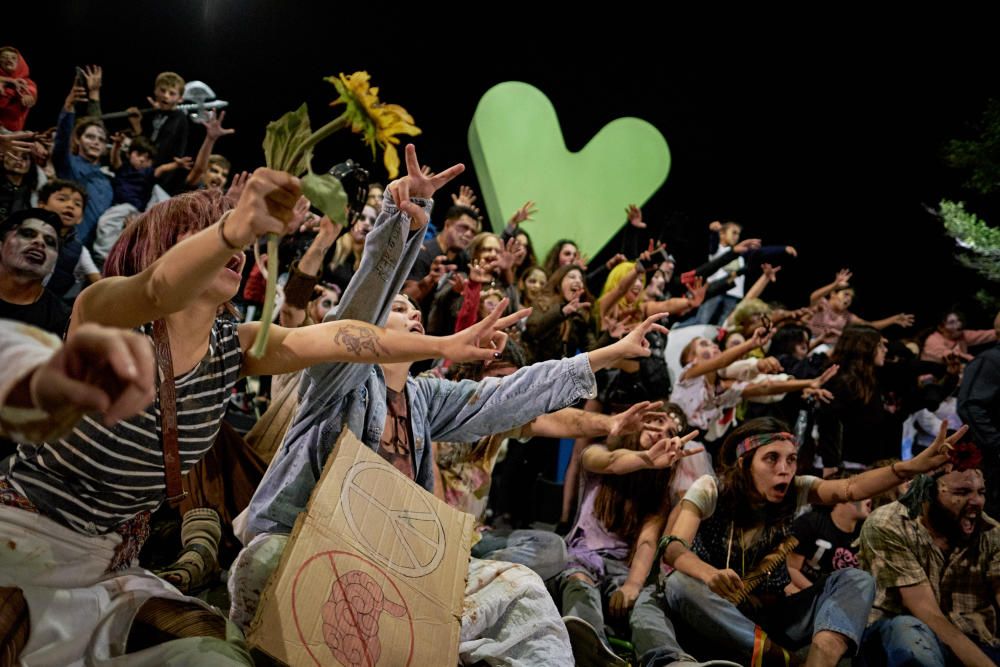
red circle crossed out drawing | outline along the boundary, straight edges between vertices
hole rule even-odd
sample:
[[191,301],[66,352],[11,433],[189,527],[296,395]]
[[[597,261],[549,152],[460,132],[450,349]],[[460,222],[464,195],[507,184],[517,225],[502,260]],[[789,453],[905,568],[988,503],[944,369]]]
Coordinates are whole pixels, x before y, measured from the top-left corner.
[[[378,635],[378,619],[381,612],[406,619],[409,629],[409,649],[405,666],[411,665],[414,652],[414,638],[413,619],[405,599],[395,582],[376,564],[355,554],[336,550],[315,553],[299,567],[293,580],[291,601],[293,618],[298,636],[303,646],[316,665],[329,664],[318,658],[310,647],[311,637],[307,638],[302,628],[298,606],[300,580],[309,568],[312,579],[311,586],[320,581],[331,583],[331,595],[320,609],[303,611],[302,617],[312,626],[317,615],[323,619],[324,641],[331,649],[333,657],[348,667],[376,667],[381,651]],[[348,559],[353,559],[379,573],[395,592],[398,602],[388,600],[373,578],[350,562],[344,563]],[[333,575],[319,573],[312,565],[328,561]],[[330,644],[332,635],[338,638],[335,644]],[[356,655],[353,660],[345,654]]]

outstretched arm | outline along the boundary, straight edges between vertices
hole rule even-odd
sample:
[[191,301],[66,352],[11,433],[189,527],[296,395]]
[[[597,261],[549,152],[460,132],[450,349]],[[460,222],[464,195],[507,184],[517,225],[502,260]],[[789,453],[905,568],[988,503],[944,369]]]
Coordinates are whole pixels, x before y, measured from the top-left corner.
[[241,247],[268,233],[284,234],[293,214],[293,207],[301,193],[298,179],[287,174],[262,168],[256,171],[235,209],[214,224],[176,245],[141,273],[127,277],[111,277],[100,281],[82,292],[75,303],[71,327],[87,321],[126,328],[133,328],[182,310],[195,302],[212,283],[230,260],[243,250],[235,250],[229,244]]
[[830,294],[839,287],[848,287],[852,275],[851,271],[847,269],[841,269],[837,274],[835,280],[829,284],[819,288],[811,293],[810,298],[810,305],[816,305],[822,299]]

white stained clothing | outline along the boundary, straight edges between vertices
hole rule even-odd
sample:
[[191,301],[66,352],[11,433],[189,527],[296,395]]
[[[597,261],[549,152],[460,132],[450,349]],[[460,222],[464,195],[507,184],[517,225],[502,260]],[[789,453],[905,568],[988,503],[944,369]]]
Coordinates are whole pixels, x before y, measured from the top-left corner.
[[[697,480],[688,490],[684,497],[684,501],[690,502],[698,508],[701,514],[701,519],[705,520],[712,516],[716,508],[719,493],[718,482],[713,475],[705,475]],[[796,507],[803,507],[809,503],[809,494],[813,487],[821,482],[822,478],[806,475],[797,475],[793,478],[796,495]]]
[[95,263],[89,250],[83,246],[77,265],[74,269],[74,278],[79,283],[83,283],[83,286],[90,285],[87,276],[95,273],[99,274],[101,273]]
[[[459,653],[462,664],[472,664],[482,660],[490,664],[530,667],[539,665],[572,667],[574,663],[568,633],[551,597],[539,576],[524,565],[471,558],[464,597],[460,636]],[[231,601],[230,620],[246,631],[255,614],[258,603],[271,575],[277,569],[288,535],[263,533],[257,535],[241,552],[232,566],[229,587]]]
[[[701,430],[704,439],[711,442],[723,437],[733,422],[732,415],[725,412],[730,408],[734,408],[742,402],[742,392],[746,385],[746,381],[736,380],[727,389],[720,386],[710,386],[704,374],[690,379],[680,379],[674,384],[670,398],[671,402],[675,403],[682,408],[691,425]],[[696,362],[692,362],[685,366],[678,377],[682,377]],[[749,365],[742,371],[749,373]],[[753,369],[755,373],[756,363],[754,359]]]
[[21,667],[159,667],[165,665],[253,665],[240,632],[232,623],[227,623],[227,641],[204,637],[174,640],[133,653],[125,654],[127,639],[135,615],[141,606],[151,598],[165,598],[197,605],[221,615],[219,611],[198,599],[185,596],[165,581],[136,566],[114,573],[105,572],[122,537],[115,533],[96,536],[81,534],[36,513],[0,504],[0,587],[16,587],[22,590],[27,602],[30,620],[29,640],[20,654]]
[[138,210],[133,204],[121,203],[109,207],[100,217],[97,223],[93,245],[94,254],[103,262],[107,257],[110,251],[124,230],[126,220],[129,216],[137,214]]

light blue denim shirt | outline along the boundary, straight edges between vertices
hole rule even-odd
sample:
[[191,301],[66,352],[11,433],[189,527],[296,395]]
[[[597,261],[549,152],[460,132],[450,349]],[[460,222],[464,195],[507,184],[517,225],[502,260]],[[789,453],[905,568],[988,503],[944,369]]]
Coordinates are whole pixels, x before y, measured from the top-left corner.
[[[335,443],[345,427],[377,452],[387,412],[385,379],[379,365],[332,363],[313,366],[304,374],[299,389],[299,408],[282,444],[247,509],[249,534],[290,532],[299,513],[303,511]],[[433,464],[430,444],[433,440],[469,442],[519,426],[542,414],[558,410],[594,394],[596,385],[587,354],[533,365],[504,378],[456,382],[427,377],[409,378],[406,385],[416,466],[416,482],[429,490],[433,489]],[[421,248],[422,233],[409,231],[410,218],[397,209],[387,192],[380,217],[367,237],[361,265],[348,287],[334,319],[353,319],[385,325],[391,306]],[[433,202],[416,200],[429,214]]]

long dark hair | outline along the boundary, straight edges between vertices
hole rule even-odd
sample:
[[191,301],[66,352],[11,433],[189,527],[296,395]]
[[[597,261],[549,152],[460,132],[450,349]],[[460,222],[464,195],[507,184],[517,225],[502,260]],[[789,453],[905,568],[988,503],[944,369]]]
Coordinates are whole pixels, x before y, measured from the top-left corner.
[[777,503],[767,502],[757,491],[752,478],[751,466],[756,449],[736,458],[736,447],[744,439],[757,435],[790,431],[786,423],[774,417],[760,417],[746,422],[735,429],[726,437],[720,450],[720,476],[721,488],[719,492],[717,513],[731,517],[736,526],[744,528],[752,527],[762,523],[766,526],[772,526],[792,519],[796,510],[797,498],[793,475],[789,488],[781,502]]
[[[594,513],[597,518],[609,532],[617,535],[634,549],[643,524],[651,516],[661,511],[668,489],[671,471],[668,467],[661,470],[643,470],[624,475],[603,475],[594,503]],[[618,448],[641,451],[640,434],[634,434],[620,439]]]
[[574,264],[570,264],[558,268],[548,279],[543,289],[539,301],[541,306],[548,308],[556,304],[560,306],[565,305],[566,302],[563,297],[561,287],[562,280],[574,269],[580,273],[583,290],[580,296],[581,302],[587,302],[594,303],[594,298],[589,291],[586,284],[586,274],[580,267]]
[[837,380],[839,384],[843,385],[851,395],[858,397],[863,403],[869,403],[878,396],[879,391],[875,363],[878,347],[882,339],[881,333],[873,327],[865,325],[853,325],[845,328],[830,357],[830,364],[840,364]]
[[567,244],[573,245],[579,253],[579,247],[576,242],[570,239],[559,239],[552,247],[549,251],[543,264],[543,268],[546,272],[546,274],[551,276],[559,267],[558,260],[559,254],[563,246]]

